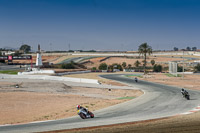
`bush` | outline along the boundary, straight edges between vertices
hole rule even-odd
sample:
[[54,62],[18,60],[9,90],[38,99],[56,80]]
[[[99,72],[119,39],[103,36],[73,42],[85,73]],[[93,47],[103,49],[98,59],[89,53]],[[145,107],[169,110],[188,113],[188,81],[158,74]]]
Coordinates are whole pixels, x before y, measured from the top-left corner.
[[177,72],[183,72],[183,67],[181,66],[177,66]]
[[105,63],[101,63],[99,66],[99,70],[107,70],[107,64]]
[[161,65],[157,65],[155,64],[153,68],[153,71],[156,72],[162,72],[162,66]]
[[194,67],[194,68],[196,72],[200,72],[200,63],[198,63],[197,66]]
[[74,69],[75,67],[73,63],[68,63],[66,64],[62,64],[61,68],[64,69]]
[[155,60],[151,60],[152,67],[154,64],[155,66]]
[[93,71],[98,69],[95,68],[97,67],[93,67],[92,69]]
[[113,71],[113,69],[117,69],[121,71],[123,70],[122,66],[120,64],[114,63],[114,65],[113,63],[111,67]]

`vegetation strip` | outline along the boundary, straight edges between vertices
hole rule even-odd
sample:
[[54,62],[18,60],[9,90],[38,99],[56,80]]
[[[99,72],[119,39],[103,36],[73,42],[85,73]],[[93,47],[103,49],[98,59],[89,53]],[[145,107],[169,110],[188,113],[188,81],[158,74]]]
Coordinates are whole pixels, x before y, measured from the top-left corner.
[[136,97],[130,97],[126,96],[128,97],[123,97],[117,98],[118,100],[129,99],[134,99]]
[[4,71],[0,71],[0,73],[5,74],[10,74],[17,75],[18,71],[10,70],[2,70]]

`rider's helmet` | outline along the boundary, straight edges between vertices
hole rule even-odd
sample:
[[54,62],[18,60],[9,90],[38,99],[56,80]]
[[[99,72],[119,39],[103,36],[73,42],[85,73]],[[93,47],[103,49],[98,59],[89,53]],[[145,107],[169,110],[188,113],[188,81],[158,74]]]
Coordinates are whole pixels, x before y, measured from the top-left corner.
[[183,87],[182,90],[183,91],[184,91]]
[[77,110],[81,109],[80,108],[80,105],[77,105]]

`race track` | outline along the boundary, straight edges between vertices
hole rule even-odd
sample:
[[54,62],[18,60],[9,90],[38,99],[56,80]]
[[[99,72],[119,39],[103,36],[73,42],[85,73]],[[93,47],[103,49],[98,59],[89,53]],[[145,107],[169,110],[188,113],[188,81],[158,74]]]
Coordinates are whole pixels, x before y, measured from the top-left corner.
[[133,79],[127,78],[121,75],[105,75],[101,77],[107,78],[125,83],[130,86],[135,86],[143,90],[145,94],[137,98],[127,102],[110,107],[94,112],[95,118],[91,119],[83,120],[78,116],[54,121],[40,122],[32,123],[28,124],[14,125],[0,126],[0,133],[17,133],[36,132],[66,129],[77,128],[103,125],[120,123],[152,119],[171,116],[177,115],[188,111],[194,108],[199,105],[200,97],[200,91],[188,90],[191,96],[191,100],[187,100],[183,98],[180,92],[180,88],[163,85],[142,81],[137,82],[139,83],[134,83]]

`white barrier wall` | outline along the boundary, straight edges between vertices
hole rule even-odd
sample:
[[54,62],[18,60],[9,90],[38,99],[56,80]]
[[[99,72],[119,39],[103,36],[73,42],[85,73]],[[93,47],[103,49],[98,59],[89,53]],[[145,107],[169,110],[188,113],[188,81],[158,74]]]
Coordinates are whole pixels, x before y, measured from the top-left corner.
[[25,75],[38,74],[55,74],[55,71],[53,70],[37,70],[37,71],[23,72],[18,72],[18,75]]
[[64,81],[73,82],[84,83],[88,83],[99,84],[98,80],[92,79],[77,78],[65,77],[50,76],[46,75],[12,75],[4,74],[0,74],[0,77],[1,79],[6,78],[14,78],[29,79],[34,79],[49,80]]

